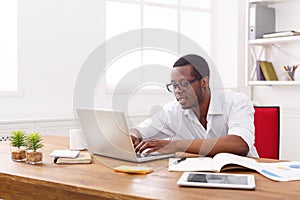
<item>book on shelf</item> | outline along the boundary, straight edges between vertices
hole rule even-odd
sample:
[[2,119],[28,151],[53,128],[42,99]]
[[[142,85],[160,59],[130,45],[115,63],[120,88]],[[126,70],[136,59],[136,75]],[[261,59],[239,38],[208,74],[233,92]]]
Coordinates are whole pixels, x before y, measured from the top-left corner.
[[270,81],[278,81],[278,78],[275,71],[272,63],[267,61],[259,61],[259,64],[265,78],[265,80]]
[[92,162],[92,158],[89,152],[85,151],[80,151],[77,157],[73,158],[61,157],[55,157],[54,159],[54,163],[57,164],[87,164]]
[[178,162],[178,158],[169,158],[169,171],[203,171],[220,172],[226,170],[237,168],[246,168],[254,170],[268,178],[277,181],[285,181],[300,180],[300,161],[275,162],[271,163],[259,162],[252,158],[240,156],[228,153],[218,153],[213,158],[209,157],[200,157],[186,158],[184,161]]
[[269,38],[282,37],[293,36],[300,35],[300,32],[292,30],[287,30],[289,31],[282,31],[270,33],[267,33],[263,34],[263,38]]
[[260,81],[265,81],[266,80],[264,75],[261,69],[260,65],[260,61],[258,59],[256,62],[256,70],[257,80]]

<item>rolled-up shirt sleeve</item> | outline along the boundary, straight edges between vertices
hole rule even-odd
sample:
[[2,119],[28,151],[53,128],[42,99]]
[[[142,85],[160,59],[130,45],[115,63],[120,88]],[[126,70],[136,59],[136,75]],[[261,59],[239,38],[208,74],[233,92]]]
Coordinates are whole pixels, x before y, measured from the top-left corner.
[[240,97],[235,99],[237,99],[232,105],[231,110],[228,117],[228,135],[236,135],[241,137],[247,144],[249,148],[249,152],[248,155],[251,156],[256,157],[258,156],[255,149],[254,144],[255,140],[254,131],[254,111],[255,113],[253,106],[250,101],[245,95],[241,94],[239,94]]
[[170,116],[172,114],[167,103],[161,111],[153,115],[152,117],[147,119],[138,125],[134,126],[133,128],[138,130],[140,133],[143,139],[165,139],[171,137],[175,134],[174,132],[169,126],[172,122],[172,120]]

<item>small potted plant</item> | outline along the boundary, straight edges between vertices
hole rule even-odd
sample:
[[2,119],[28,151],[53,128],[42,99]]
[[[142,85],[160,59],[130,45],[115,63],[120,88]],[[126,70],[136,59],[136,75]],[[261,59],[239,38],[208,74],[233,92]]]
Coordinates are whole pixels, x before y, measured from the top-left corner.
[[43,153],[42,155],[41,149],[43,145],[42,143],[42,139],[41,135],[37,132],[36,133],[32,133],[27,135],[26,140],[26,145],[27,149],[26,154],[26,162],[30,164],[38,164],[42,163]]
[[10,143],[12,147],[11,150],[11,159],[14,161],[25,161],[26,159],[26,154],[24,146],[25,146],[25,142],[26,134],[24,131],[19,130],[11,133],[10,139]]

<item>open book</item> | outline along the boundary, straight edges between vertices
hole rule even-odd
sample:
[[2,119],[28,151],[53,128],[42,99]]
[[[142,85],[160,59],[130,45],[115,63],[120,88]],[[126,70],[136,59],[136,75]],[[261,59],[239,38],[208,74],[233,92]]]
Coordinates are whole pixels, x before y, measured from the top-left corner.
[[179,163],[177,158],[169,158],[169,171],[208,171],[219,172],[225,169],[229,165],[236,165],[255,170],[260,173],[266,177],[276,181],[283,181],[300,180],[300,161],[280,162],[268,163],[256,162],[256,160],[251,158],[245,157],[240,156],[228,153],[219,153],[212,158],[208,157],[201,157],[187,158]]

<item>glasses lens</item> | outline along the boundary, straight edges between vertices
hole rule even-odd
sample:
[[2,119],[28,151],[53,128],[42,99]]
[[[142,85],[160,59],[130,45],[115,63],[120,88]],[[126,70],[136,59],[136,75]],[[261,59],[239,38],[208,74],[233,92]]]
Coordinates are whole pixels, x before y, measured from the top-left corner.
[[183,90],[187,90],[189,85],[189,82],[187,81],[181,81],[183,82],[179,83],[181,89]]
[[188,81],[183,81],[177,84],[178,83],[171,83],[166,85],[167,88],[169,92],[174,92],[176,88],[178,88],[183,91],[186,91],[188,88],[190,84]]

